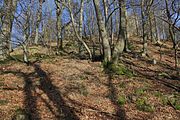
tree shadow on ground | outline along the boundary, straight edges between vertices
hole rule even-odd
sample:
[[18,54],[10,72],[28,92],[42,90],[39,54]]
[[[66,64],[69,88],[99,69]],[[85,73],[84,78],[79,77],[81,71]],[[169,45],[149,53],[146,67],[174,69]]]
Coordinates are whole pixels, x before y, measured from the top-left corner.
[[[107,96],[111,96],[110,100],[111,100],[114,105],[116,106],[115,111],[116,109],[116,113],[111,113],[104,111],[103,111],[98,108],[94,107],[91,105],[85,104],[87,103],[82,103],[78,101],[71,99],[67,97],[67,98],[72,104],[81,108],[83,108],[88,111],[96,113],[98,113],[97,117],[98,116],[99,116],[103,119],[121,120],[125,120],[126,119],[125,116],[125,110],[118,105],[117,100],[117,95],[116,90],[113,83],[112,78],[112,74],[108,73],[110,74],[107,73],[108,77],[108,83],[102,83],[100,80],[99,76],[98,76],[94,73],[91,71],[87,69],[88,70],[83,70],[77,67],[71,67],[75,69],[76,69],[81,72],[78,76],[80,76],[82,74],[86,76],[91,76],[92,78],[93,79],[84,78],[87,79],[91,83],[95,83],[95,85],[100,86],[100,84],[107,86],[109,89],[109,95],[98,95],[99,98],[99,96],[107,98]],[[73,83],[71,86],[67,86],[69,91],[68,91],[64,94],[69,94],[69,92],[76,92],[76,89],[73,89],[73,87],[72,85],[74,84],[77,86],[78,82],[73,82]],[[94,94],[93,97],[95,97]],[[79,89],[78,86],[77,88]]]
[[113,80],[113,73],[107,69],[106,71],[105,69],[105,72],[108,76],[108,80],[109,94],[108,96],[110,96],[110,98],[113,104],[117,107],[116,110],[116,116],[119,116],[115,119],[122,120],[126,120],[126,114],[124,108],[119,105],[117,101],[118,101],[117,91],[114,85]]
[[[33,65],[35,71],[30,73],[21,72],[20,70],[16,71],[12,71],[8,70],[9,71],[5,71],[1,74],[6,74],[10,73],[15,75],[24,79],[24,86],[22,89],[24,93],[25,96],[24,101],[25,112],[27,113],[29,120],[37,120],[41,119],[37,104],[37,99],[41,99],[45,104],[46,106],[56,118],[56,119],[65,120],[79,120],[79,119],[73,110],[73,108],[69,107],[62,97],[61,93],[58,89],[57,87],[52,84],[50,79],[47,73],[41,69],[39,65],[35,64],[32,64],[32,67]],[[50,105],[48,101],[41,96],[41,94],[37,93],[36,89],[40,89],[41,90],[46,94],[48,98],[53,104],[54,105]],[[40,79],[40,84],[36,85],[35,83],[37,79]],[[57,108],[57,112],[55,112],[53,108]]]
[[[157,81],[157,82],[162,84],[177,91],[180,91],[180,86],[179,86],[176,84],[180,82],[179,79],[180,81],[180,79],[178,75],[173,75],[172,73],[177,71],[173,68],[173,67],[163,62],[157,62],[156,66],[159,66],[161,68],[165,68],[162,70],[157,70],[157,69],[155,70],[148,68],[149,65],[150,67],[153,63],[149,61],[151,60],[149,60],[141,57],[137,57],[135,58],[139,61],[144,61],[146,63],[147,67],[146,67],[142,67],[140,64],[136,64],[134,63],[130,60],[122,60],[124,64],[127,64],[125,65],[130,66],[131,70],[139,76],[140,76],[147,79],[152,80],[155,82]],[[160,76],[161,73],[166,73],[168,74],[164,76]],[[134,56],[133,58],[135,59]]]
[[73,108],[69,107],[64,100],[60,92],[57,87],[53,85],[49,77],[45,71],[41,69],[39,65],[35,64],[33,66],[35,71],[40,79],[40,84],[39,89],[41,89],[48,97],[53,103],[56,107],[58,111],[58,114],[54,115],[57,116],[55,117],[59,119],[70,120],[79,120],[79,119],[73,110]]
[[[33,95],[34,88],[33,83],[33,78],[35,74],[35,72],[30,73],[26,73],[19,71],[3,71],[2,75],[3,74],[7,74],[10,73],[16,75],[16,76],[21,77],[24,79],[24,87],[20,89],[22,90],[23,90],[24,96],[25,96],[24,101],[25,113],[26,111],[27,115],[26,117],[31,120],[39,120],[40,118],[39,113],[37,107],[37,97]],[[13,118],[13,119],[17,119],[15,117],[18,115],[14,115]],[[7,88],[10,89],[12,88]],[[15,89],[18,90],[19,90],[19,89]]]

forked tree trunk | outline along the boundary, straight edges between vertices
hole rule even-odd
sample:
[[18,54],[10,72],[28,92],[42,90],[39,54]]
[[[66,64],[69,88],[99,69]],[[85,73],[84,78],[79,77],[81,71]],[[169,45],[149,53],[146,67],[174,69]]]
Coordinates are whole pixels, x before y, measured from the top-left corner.
[[125,14],[126,10],[125,5],[125,0],[121,1],[123,0],[119,0],[119,13],[120,17],[119,22],[119,30],[117,43],[115,45],[112,58],[113,63],[116,64],[118,63],[119,56],[123,51],[125,47],[126,35],[126,12]]
[[107,62],[111,61],[111,50],[108,38],[107,32],[105,26],[105,21],[103,21],[101,12],[99,2],[101,1],[97,0],[93,0],[94,5],[96,14],[97,21],[100,37],[101,37],[104,51],[104,61]]

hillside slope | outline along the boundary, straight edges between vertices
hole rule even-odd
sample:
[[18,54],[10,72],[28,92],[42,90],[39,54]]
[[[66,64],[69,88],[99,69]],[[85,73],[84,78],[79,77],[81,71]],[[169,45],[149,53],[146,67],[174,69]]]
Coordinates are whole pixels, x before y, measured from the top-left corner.
[[[104,72],[101,62],[91,62],[87,60],[83,60],[75,59],[69,56],[45,56],[46,50],[42,51],[43,48],[32,49],[32,55],[35,55],[37,51],[42,59],[28,66],[22,63],[11,61],[0,65],[0,120],[8,120],[10,119],[21,111],[24,111],[32,120],[36,119],[49,120],[53,119],[68,120],[72,119],[73,120],[79,119],[84,120],[119,120],[124,119],[131,120],[141,120],[145,119],[160,120],[168,119],[169,120],[180,120],[180,98],[179,94],[180,86],[180,78],[176,73],[176,71],[173,66],[174,61],[173,58],[173,51],[170,51],[170,45],[166,43],[165,44],[162,49],[163,53],[161,62],[159,56],[159,47],[151,44],[149,44],[149,58],[144,58],[140,56],[141,43],[137,41],[137,38],[132,38],[130,43],[133,43],[132,52],[123,54],[121,60],[124,65],[120,67],[126,70],[119,69],[121,75],[113,75]],[[157,64],[153,64],[153,60],[157,60]]]

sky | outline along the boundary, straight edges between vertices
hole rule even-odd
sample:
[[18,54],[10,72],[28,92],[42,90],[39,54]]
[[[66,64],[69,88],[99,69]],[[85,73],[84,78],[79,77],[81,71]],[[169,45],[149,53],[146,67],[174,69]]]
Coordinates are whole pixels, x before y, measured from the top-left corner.
[[[54,2],[54,0],[46,0],[46,1],[43,5],[43,11],[47,10],[45,9],[50,9],[52,12],[52,16],[55,20],[56,16],[56,12],[55,9],[56,11],[56,6]],[[70,19],[69,13],[66,8],[63,12],[62,16],[62,20],[63,24],[67,23]],[[14,34],[21,35],[16,33],[18,33],[18,30],[15,28],[13,28],[13,34]],[[22,8],[18,7],[16,12],[19,13],[20,13],[21,9]],[[179,26],[180,26],[180,21],[176,24]],[[86,21],[86,17],[88,16],[85,16],[84,20]],[[2,2],[2,0],[0,0],[0,5]],[[80,0],[73,0],[77,2],[78,1]],[[180,20],[180,15],[179,18]],[[23,0],[25,1],[27,0]]]

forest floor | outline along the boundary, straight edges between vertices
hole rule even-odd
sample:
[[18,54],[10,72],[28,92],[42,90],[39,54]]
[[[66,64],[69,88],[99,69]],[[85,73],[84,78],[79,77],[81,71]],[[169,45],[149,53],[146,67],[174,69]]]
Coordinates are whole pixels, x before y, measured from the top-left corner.
[[[117,120],[152,120],[180,120],[180,77],[174,68],[173,52],[171,49],[171,44],[168,42],[163,45],[161,49],[163,54],[160,62],[159,47],[150,43],[149,44],[149,49],[148,53],[150,57],[148,58],[141,57],[140,49],[142,46],[140,41],[139,43],[137,38],[131,38],[131,42],[133,45],[131,48],[133,52],[122,54],[121,61],[124,65],[124,70],[120,71],[120,75],[114,75],[110,73],[106,73],[103,69],[103,66],[101,62],[93,62],[86,60],[75,59],[70,56],[46,56],[48,50],[42,50],[45,48],[39,47],[34,47],[30,48],[32,56],[37,56],[42,59],[28,66],[22,63],[14,61],[0,62],[0,120],[10,120],[17,114],[20,112],[25,112],[33,120],[41,119],[44,120]],[[157,64],[153,64],[153,60],[157,60]]]

